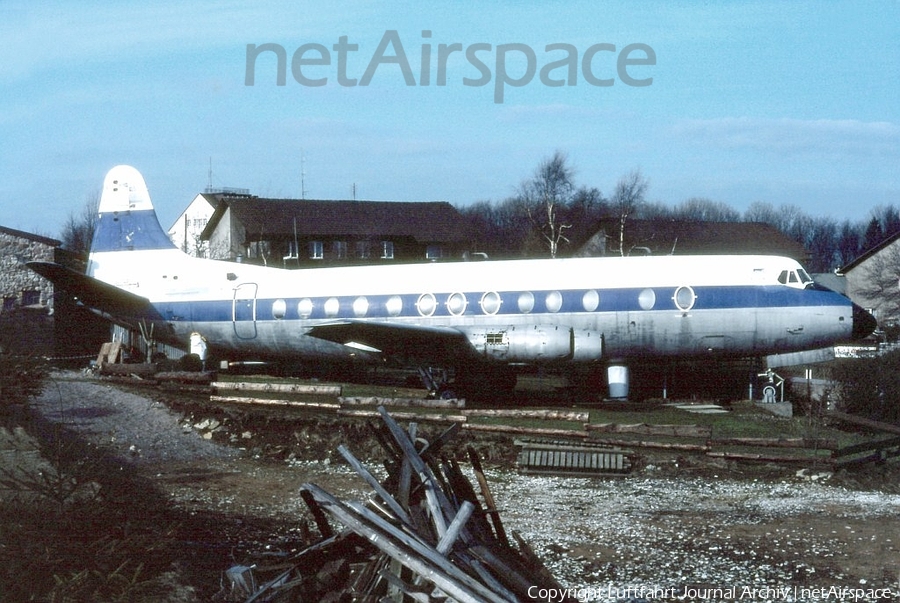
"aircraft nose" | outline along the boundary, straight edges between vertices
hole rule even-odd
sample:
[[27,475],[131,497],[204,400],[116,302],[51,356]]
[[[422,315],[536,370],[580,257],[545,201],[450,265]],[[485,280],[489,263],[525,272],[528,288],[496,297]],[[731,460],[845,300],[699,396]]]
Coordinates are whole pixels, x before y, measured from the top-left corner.
[[876,320],[871,313],[854,303],[852,310],[852,317],[853,323],[851,336],[853,340],[857,340],[865,338],[874,332],[877,326]]

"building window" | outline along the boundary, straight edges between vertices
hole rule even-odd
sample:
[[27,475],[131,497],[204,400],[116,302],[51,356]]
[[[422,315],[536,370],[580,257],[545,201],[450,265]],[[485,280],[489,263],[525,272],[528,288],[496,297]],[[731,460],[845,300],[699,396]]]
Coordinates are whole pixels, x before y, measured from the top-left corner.
[[389,241],[381,241],[381,259],[394,259],[394,247],[393,242]]
[[309,244],[309,255],[310,259],[319,260],[324,259],[324,247],[322,241],[311,241]]
[[335,259],[342,260],[347,259],[348,255],[348,243],[345,241],[333,241],[333,251]]
[[434,261],[441,259],[445,257],[444,248],[439,245],[428,245],[426,249],[426,259]]
[[7,312],[15,310],[17,298],[13,296],[4,297],[3,304],[3,311]]
[[36,290],[22,290],[22,306],[35,306],[40,305],[40,291]]
[[369,241],[357,241],[355,245],[356,254],[356,258],[365,260],[371,258],[371,246]]

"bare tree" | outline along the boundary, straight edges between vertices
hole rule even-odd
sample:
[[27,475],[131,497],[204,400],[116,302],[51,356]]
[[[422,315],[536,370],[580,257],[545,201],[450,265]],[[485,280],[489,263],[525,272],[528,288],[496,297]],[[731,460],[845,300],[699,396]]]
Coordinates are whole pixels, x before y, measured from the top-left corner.
[[571,202],[575,189],[573,178],[573,170],[568,164],[568,159],[564,153],[557,151],[549,159],[543,160],[536,170],[533,177],[522,184],[519,195],[528,216],[544,242],[548,245],[550,257],[555,258],[558,252],[560,243],[569,241],[564,233],[572,227],[572,223],[563,223],[562,214]]
[[97,191],[88,197],[79,213],[71,212],[63,226],[60,237],[63,248],[76,254],[85,256],[89,253],[98,218],[98,211],[101,192]]
[[707,198],[696,197],[692,197],[676,207],[674,214],[677,218],[683,220],[717,222],[739,222],[741,217],[740,213],[724,203],[711,200]]
[[630,215],[637,211],[645,201],[645,195],[649,184],[639,169],[632,171],[621,178],[618,182],[611,200],[611,206],[619,220],[619,249],[620,255],[625,256],[624,243],[624,236],[626,223]]
[[894,244],[887,247],[869,259],[865,265],[865,278],[861,280],[857,292],[861,298],[872,304],[881,326],[897,322],[900,317],[900,245]]

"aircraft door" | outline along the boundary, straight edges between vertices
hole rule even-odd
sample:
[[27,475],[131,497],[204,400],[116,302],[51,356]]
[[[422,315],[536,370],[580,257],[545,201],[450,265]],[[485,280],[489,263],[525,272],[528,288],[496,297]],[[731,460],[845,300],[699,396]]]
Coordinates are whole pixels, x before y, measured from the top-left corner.
[[253,339],[257,336],[256,321],[256,316],[257,302],[256,298],[258,285],[254,283],[243,283],[234,288],[233,306],[232,310],[234,333],[238,339]]

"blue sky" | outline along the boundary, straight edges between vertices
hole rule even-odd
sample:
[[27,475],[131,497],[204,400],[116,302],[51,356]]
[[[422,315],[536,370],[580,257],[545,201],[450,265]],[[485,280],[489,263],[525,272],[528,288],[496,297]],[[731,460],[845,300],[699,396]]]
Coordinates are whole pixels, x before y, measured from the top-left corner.
[[[211,161],[213,186],[244,187],[261,196],[300,197],[302,180],[307,198],[352,198],[383,200],[444,200],[459,204],[507,198],[541,161],[558,149],[567,153],[579,184],[597,187],[608,196],[621,176],[638,168],[649,181],[649,200],[674,205],[692,197],[706,197],[743,211],[753,201],[796,204],[811,215],[865,220],[874,206],[900,203],[900,3],[896,2],[484,2],[478,4],[347,2],[329,7],[310,2],[104,2],[52,3],[0,0],[0,225],[57,237],[66,218],[98,193],[106,170],[119,163],[132,164],[143,173],[165,228],[207,184]],[[546,46],[565,43],[577,53],[575,85],[550,86],[540,80],[540,69],[569,55]],[[277,86],[275,53],[262,53],[255,62],[255,83],[246,86],[247,45],[277,44],[286,50],[286,84]],[[498,76],[525,79],[529,61],[521,46],[509,47],[498,67],[499,45],[522,44],[534,53],[535,77],[521,86],[503,85],[503,103],[496,102]],[[292,75],[292,56],[304,44],[318,45],[301,56],[312,61],[327,49],[330,65],[296,65],[304,78],[325,80],[322,86],[303,85]],[[437,85],[438,45],[459,44],[463,50],[446,58],[446,85]],[[631,44],[644,45],[630,53],[625,75],[650,85],[628,86],[617,71],[617,56]],[[597,44],[607,44],[592,55],[589,77],[614,80],[611,86],[593,86],[583,72],[582,57]],[[346,74],[339,74],[337,46],[342,36],[359,49],[345,52]],[[431,49],[429,85],[421,83],[423,44]],[[485,85],[470,85],[484,75],[465,52],[472,52],[492,77]],[[406,83],[397,55],[407,58],[415,85]],[[566,65],[550,70],[549,79],[566,79]],[[358,85],[372,61],[376,70],[367,86]],[[378,44],[391,37],[402,44],[402,54],[392,41],[379,56]],[[656,64],[639,64],[648,46]],[[338,75],[357,80],[357,86],[342,85]]]

